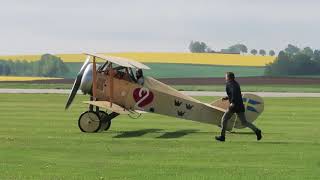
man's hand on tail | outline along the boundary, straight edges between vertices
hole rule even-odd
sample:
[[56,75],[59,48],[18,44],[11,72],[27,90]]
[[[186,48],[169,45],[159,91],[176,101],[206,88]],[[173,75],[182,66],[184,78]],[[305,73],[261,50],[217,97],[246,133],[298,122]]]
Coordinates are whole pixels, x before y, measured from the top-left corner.
[[233,109],[235,107],[234,103],[231,103],[229,107],[231,109]]
[[222,97],[221,100],[224,101],[228,100],[229,99],[227,95],[226,97]]

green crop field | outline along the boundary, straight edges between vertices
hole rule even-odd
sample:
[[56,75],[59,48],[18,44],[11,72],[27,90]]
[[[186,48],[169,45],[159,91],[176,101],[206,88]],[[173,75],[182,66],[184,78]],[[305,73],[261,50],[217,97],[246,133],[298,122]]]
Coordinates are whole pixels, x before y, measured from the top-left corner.
[[[156,63],[144,63],[152,69],[144,71],[146,75],[151,76],[157,78],[172,78],[195,77],[224,77],[225,72],[232,71],[237,74],[238,77],[261,76],[265,75],[264,74],[265,67],[241,66],[229,66],[207,65],[185,64],[178,64]],[[70,71],[66,76],[66,77],[70,78],[74,78],[78,72],[82,65],[82,63],[70,63],[66,63]]]
[[[300,84],[268,84],[250,85],[245,84],[241,85],[241,90],[244,92],[294,92],[315,93],[320,93],[320,85],[318,84],[306,84],[308,85]],[[178,90],[185,91],[225,91],[225,85],[175,85],[173,87]],[[1,84],[0,82],[0,86],[1,88]]]
[[[88,99],[83,96],[76,97],[75,102],[69,111],[64,111],[64,104],[68,95],[42,95],[0,94],[0,179],[139,179],[182,179],[231,179],[238,180],[259,179],[282,180],[295,179],[318,179],[320,175],[320,145],[319,134],[320,126],[319,115],[320,98],[265,98],[266,107],[265,111],[256,123],[264,131],[264,138],[258,143],[255,137],[247,128],[227,135],[227,142],[223,143],[214,141],[213,137],[218,134],[219,128],[215,126],[187,121],[153,114],[145,114],[139,119],[135,120],[123,115],[113,121],[111,129],[106,132],[94,134],[81,133],[77,126],[77,120],[80,113],[86,110],[86,106],[80,103],[83,100]],[[201,97],[200,100],[211,102],[213,98]]]
[[233,71],[239,77],[259,76],[263,76],[264,74],[265,67],[240,66],[225,66],[203,65],[180,64],[179,64],[146,64],[151,67],[151,70],[145,71],[147,75],[158,78],[173,78],[196,77],[224,77],[224,74],[229,71]]

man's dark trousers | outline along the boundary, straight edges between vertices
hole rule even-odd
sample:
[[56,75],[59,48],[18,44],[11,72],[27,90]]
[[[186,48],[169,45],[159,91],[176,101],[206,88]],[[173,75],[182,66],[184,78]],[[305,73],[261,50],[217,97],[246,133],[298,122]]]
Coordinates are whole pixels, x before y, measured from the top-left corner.
[[248,122],[245,116],[245,113],[243,112],[237,112],[230,110],[230,107],[224,114],[222,117],[222,121],[221,126],[222,127],[221,136],[225,136],[227,126],[228,122],[231,118],[234,113],[236,113],[236,114],[238,118],[241,122],[243,126],[248,127],[254,131],[255,132],[259,131],[258,130],[258,128],[250,122]]

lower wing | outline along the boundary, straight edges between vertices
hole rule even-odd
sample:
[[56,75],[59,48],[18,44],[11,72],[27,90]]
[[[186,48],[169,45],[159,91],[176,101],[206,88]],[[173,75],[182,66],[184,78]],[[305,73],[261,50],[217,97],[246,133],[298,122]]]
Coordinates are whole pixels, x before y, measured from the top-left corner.
[[114,103],[113,102],[111,106],[111,102],[107,101],[85,101],[82,103],[88,104],[102,108],[104,108],[113,112],[115,112],[119,114],[130,114],[130,111],[129,111],[122,107]]

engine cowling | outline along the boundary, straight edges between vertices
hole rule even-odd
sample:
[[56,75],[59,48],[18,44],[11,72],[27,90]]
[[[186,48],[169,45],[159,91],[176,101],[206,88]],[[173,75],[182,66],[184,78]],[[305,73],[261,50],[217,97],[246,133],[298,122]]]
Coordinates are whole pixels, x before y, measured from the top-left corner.
[[[92,95],[92,83],[93,79],[92,74],[93,69],[93,65],[92,63],[88,65],[85,70],[82,77],[81,81],[80,88],[83,93],[84,94],[88,94]],[[98,65],[97,66],[98,68]]]
[[[81,67],[79,72],[78,72],[75,80],[70,93],[68,99],[66,103],[65,109],[68,109],[69,107],[72,103],[76,95],[78,90],[81,89],[81,90],[84,94],[88,94],[92,95],[92,86],[93,78],[92,74],[93,70],[93,64],[89,62],[91,57],[90,57],[89,55]],[[97,64],[97,69],[98,69],[100,65]]]

